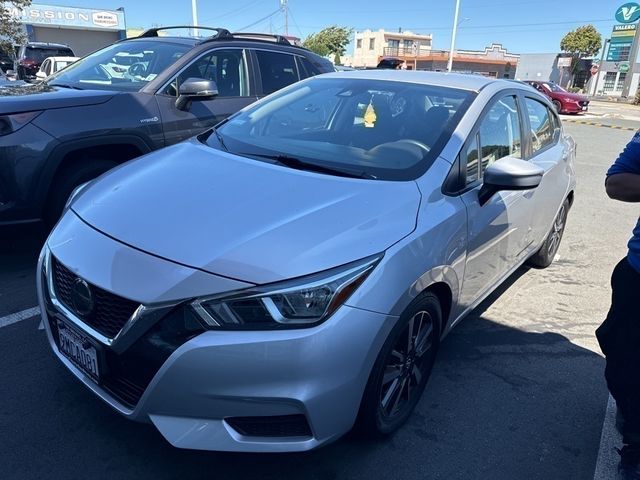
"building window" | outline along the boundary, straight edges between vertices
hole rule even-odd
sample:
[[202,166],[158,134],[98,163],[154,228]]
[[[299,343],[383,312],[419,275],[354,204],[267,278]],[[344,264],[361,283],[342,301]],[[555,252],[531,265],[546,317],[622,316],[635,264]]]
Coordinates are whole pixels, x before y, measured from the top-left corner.
[[627,73],[620,73],[618,79],[615,90],[617,92],[622,92],[624,85],[626,79]]
[[404,40],[403,47],[404,45],[404,49],[409,50],[411,50],[413,45],[413,41],[411,40]]
[[605,93],[609,93],[614,91],[615,84],[616,80],[617,72],[606,72],[605,78],[604,81],[603,92]]
[[375,48],[375,38],[370,38],[369,41],[369,50],[374,50]]
[[357,39],[357,43],[356,47],[357,49],[361,49],[362,47],[362,39]]

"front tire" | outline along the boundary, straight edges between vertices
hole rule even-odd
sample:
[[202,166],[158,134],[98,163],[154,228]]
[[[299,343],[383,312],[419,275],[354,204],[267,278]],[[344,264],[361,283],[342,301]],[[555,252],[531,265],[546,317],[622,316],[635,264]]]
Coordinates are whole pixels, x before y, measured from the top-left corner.
[[372,435],[388,435],[400,428],[410,416],[421,397],[431,373],[439,344],[442,321],[442,310],[437,296],[429,291],[418,296],[404,312],[388,336],[377,358],[369,378],[362,400],[357,422],[357,429],[361,432]]
[[556,111],[558,114],[562,113],[562,103],[558,100],[553,100],[552,102],[554,106]]
[[546,268],[551,265],[557,253],[565,230],[568,213],[571,204],[567,198],[563,203],[555,219],[551,229],[544,241],[540,249],[529,259],[528,263],[537,268]]

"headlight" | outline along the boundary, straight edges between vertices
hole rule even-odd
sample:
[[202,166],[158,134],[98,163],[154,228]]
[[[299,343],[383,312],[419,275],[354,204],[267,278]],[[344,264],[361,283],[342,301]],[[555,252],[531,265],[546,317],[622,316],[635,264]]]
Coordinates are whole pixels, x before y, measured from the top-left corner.
[[0,136],[6,135],[14,132],[18,130],[30,122],[38,116],[42,111],[31,111],[33,112],[28,112],[5,115],[0,116]]
[[339,308],[363,282],[383,256],[379,255],[325,272],[294,281],[284,282],[229,295],[196,299],[190,305],[208,327],[219,329],[255,329],[290,328],[315,325],[325,320]]

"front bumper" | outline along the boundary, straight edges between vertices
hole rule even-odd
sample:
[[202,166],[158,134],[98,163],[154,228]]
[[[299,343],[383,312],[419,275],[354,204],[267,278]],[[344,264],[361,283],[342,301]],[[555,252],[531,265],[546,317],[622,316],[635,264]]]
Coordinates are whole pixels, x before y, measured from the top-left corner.
[[[54,315],[64,315],[68,321],[70,315],[51,304],[47,279],[40,276],[39,299],[48,338],[54,353],[67,368],[101,399],[125,416],[133,420],[151,422],[172,445],[182,448],[230,451],[263,452],[298,451],[308,450],[334,440],[352,428],[373,362],[397,318],[344,306],[322,325],[306,329],[267,331],[207,331],[179,346],[159,368],[135,405],[127,406],[74,365],[58,350]],[[234,419],[240,417],[279,417],[304,416],[312,434],[304,436],[260,436],[242,434],[232,426]],[[94,258],[110,258],[112,249],[133,258],[138,255],[150,258],[131,262],[132,266],[139,266],[151,258],[157,273],[173,264],[146,255],[105,237],[79,222],[70,222],[68,213],[59,226],[63,232],[73,223],[74,236],[94,239],[90,249]],[[57,228],[42,252],[38,271],[45,267],[51,252],[70,266],[84,255],[80,250],[56,237]],[[113,269],[109,272],[88,274],[94,284],[103,274],[115,280],[109,285],[101,284],[105,289],[118,284],[118,275],[130,273]],[[103,345],[104,349],[127,351],[125,338],[117,338],[111,345]],[[162,274],[155,283],[163,284]]]

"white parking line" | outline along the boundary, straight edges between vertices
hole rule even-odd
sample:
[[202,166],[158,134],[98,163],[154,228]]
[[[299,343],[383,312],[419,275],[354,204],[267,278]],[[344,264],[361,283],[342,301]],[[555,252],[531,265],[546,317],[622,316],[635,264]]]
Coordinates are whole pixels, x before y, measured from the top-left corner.
[[620,458],[614,447],[621,447],[622,443],[622,438],[615,426],[616,420],[616,407],[615,400],[609,395],[603,427],[594,477],[594,480],[614,480],[619,478],[618,467]]
[[41,313],[39,307],[34,307],[28,309],[5,316],[0,318],[0,328],[31,318]]

